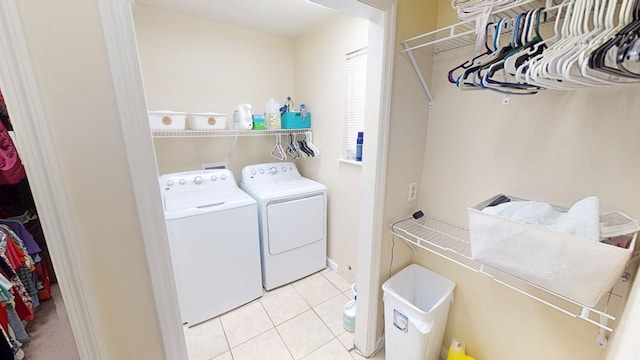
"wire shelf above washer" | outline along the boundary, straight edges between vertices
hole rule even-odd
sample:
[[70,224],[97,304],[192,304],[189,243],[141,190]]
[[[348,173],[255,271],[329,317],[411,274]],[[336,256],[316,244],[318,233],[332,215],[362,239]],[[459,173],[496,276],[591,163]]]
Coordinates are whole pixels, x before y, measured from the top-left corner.
[[403,240],[416,253],[414,246],[453,262],[472,271],[486,275],[498,283],[570,316],[584,320],[606,331],[612,332],[613,330],[608,323],[615,321],[615,317],[605,311],[612,296],[620,298],[620,294],[610,291],[607,299],[606,295],[597,307],[588,307],[522,279],[480,263],[471,258],[471,246],[468,229],[451,224],[425,215],[422,219],[411,219],[400,221],[391,225],[391,231],[393,235]]
[[270,130],[177,130],[171,131],[161,130],[163,131],[156,130],[152,131],[152,136],[155,138],[175,138],[198,137],[223,137],[246,136],[265,136],[281,134],[283,135],[294,134],[303,134],[312,130],[308,128],[306,129],[292,129]]

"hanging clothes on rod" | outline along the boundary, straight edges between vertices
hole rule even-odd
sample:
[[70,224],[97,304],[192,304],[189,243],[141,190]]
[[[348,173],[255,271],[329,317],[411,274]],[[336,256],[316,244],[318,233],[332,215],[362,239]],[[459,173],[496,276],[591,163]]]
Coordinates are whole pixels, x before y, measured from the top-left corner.
[[0,185],[13,185],[18,183],[26,177],[25,170],[19,157],[15,146],[8,132],[6,124],[10,125],[7,109],[1,94],[0,92],[0,117],[3,121],[0,121]]
[[[545,89],[566,90],[634,83],[640,81],[640,0],[623,0],[619,7],[618,0],[566,0],[559,5],[547,9],[541,8],[522,13],[511,19],[500,19],[493,24],[488,24],[485,40],[485,52],[451,70],[448,74],[448,80],[463,90],[488,90],[511,95],[531,95]],[[540,33],[540,25],[551,17],[555,18],[553,35],[544,39]],[[503,44],[506,33],[511,33],[507,43]],[[461,69],[465,71],[455,78],[453,74]]]

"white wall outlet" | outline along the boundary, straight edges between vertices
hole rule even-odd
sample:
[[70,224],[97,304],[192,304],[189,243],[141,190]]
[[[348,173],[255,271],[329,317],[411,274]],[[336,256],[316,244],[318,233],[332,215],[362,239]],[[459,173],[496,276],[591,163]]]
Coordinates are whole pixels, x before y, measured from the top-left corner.
[[408,199],[408,201],[411,201],[416,199],[417,193],[417,183],[414,182],[409,184]]

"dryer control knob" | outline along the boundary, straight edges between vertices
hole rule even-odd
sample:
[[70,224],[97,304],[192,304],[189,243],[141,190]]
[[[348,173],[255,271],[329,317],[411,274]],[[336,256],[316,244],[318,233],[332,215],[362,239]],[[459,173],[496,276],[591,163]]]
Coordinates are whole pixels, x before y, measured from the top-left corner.
[[217,176],[216,175],[212,175],[211,178],[212,181],[216,181],[217,180]]
[[277,170],[275,166],[273,168],[272,166],[269,170],[271,174],[276,174],[277,172]]
[[184,179],[180,179],[179,182],[180,185],[184,185],[186,182],[186,180]]
[[171,180],[168,180],[167,182],[167,186],[173,186],[174,184],[175,183]]
[[200,176],[196,176],[193,181],[196,184],[201,184],[203,182],[203,178]]
[[221,180],[225,180],[226,179],[226,175],[225,174],[221,174],[220,177]]
[[251,169],[251,175],[256,175],[256,170],[255,169]]
[[285,166],[283,166],[282,169],[283,172],[286,172],[287,170]]
[[264,174],[264,169],[260,168],[259,171],[260,174]]

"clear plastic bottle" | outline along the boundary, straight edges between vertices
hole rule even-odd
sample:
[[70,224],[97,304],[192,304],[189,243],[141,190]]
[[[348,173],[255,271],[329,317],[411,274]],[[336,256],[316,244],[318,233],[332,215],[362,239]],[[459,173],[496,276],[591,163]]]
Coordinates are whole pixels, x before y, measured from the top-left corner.
[[265,110],[265,122],[268,130],[277,130],[281,129],[281,124],[280,105],[274,98],[270,98],[266,103]]

